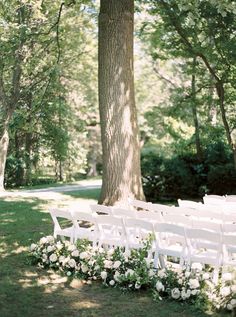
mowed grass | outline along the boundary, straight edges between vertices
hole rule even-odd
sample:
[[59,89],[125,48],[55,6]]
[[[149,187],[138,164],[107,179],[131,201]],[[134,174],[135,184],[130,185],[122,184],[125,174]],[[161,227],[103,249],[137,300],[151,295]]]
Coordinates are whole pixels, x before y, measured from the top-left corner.
[[[124,293],[117,289],[106,288],[99,283],[95,283],[91,285],[85,285],[80,281],[61,276],[50,270],[47,271],[30,265],[27,261],[28,248],[31,243],[38,241],[41,237],[52,233],[52,222],[47,212],[48,202],[44,200],[25,198],[6,199],[0,200],[0,317],[7,317],[125,317],[201,317],[208,316],[207,314],[194,311],[192,307],[173,302],[164,301],[157,303],[152,300],[151,296],[147,292],[141,291],[134,293]],[[88,199],[98,198],[99,190],[94,190],[82,191],[70,194],[74,197]],[[225,314],[213,314],[213,316],[225,316]]]

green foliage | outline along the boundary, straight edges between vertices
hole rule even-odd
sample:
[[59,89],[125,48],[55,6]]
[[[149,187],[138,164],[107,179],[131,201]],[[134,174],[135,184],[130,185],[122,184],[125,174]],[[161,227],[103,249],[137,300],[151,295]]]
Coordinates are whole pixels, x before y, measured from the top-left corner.
[[232,156],[229,150],[229,147],[220,141],[209,145],[204,152],[204,157],[200,162],[196,155],[190,152],[181,154],[170,158],[158,155],[154,152],[147,152],[142,154],[141,163],[144,191],[148,200],[155,201],[161,198],[202,197],[205,193],[224,194],[230,194],[235,193],[235,188],[236,174],[233,163]]

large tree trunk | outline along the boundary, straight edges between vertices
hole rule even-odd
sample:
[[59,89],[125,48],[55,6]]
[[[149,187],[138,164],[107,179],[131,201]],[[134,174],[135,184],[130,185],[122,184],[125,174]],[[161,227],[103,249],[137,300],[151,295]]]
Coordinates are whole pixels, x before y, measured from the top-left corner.
[[140,161],[140,147],[134,93],[133,64],[133,38],[134,0],[101,0],[99,19],[99,104],[101,127],[101,131],[103,154],[103,179],[102,190],[99,203],[107,205],[113,205],[120,201],[125,201],[129,197],[134,197],[138,199],[144,198],[141,180]]
[[4,180],[5,166],[7,155],[8,146],[9,142],[9,137],[7,129],[5,129],[2,136],[0,140],[0,191],[3,191],[4,189]]

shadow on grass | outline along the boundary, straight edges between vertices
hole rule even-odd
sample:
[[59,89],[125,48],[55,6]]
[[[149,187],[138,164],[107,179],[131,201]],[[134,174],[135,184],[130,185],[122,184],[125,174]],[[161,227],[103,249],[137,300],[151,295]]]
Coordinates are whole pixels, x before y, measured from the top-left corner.
[[[32,199],[13,201],[9,201],[5,200],[0,202],[0,255],[1,259],[0,266],[0,317],[7,317],[111,317],[169,317],[173,316],[178,317],[203,317],[208,315],[197,312],[193,312],[191,308],[186,305],[182,305],[178,303],[164,301],[159,303],[153,302],[151,298],[146,292],[130,293],[125,294],[116,289],[106,288],[97,283],[93,283],[91,286],[85,285],[79,280],[72,280],[58,274],[50,270],[44,270],[32,266],[27,263],[28,246],[33,242],[38,241],[41,236],[51,234],[53,229],[52,222],[49,215],[46,211],[47,207],[47,202],[42,200]],[[226,316],[225,315],[212,315],[215,316]]]
[[66,192],[62,193],[65,195],[68,195],[74,198],[80,198],[85,199],[98,200],[101,190],[100,188],[98,188],[94,189],[82,190]]

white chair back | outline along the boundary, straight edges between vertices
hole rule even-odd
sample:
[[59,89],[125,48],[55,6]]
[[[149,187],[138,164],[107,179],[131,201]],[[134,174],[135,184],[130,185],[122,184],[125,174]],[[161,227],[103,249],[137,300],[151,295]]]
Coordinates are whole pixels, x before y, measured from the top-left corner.
[[113,216],[121,218],[136,218],[136,211],[131,209],[117,208],[113,208],[113,212],[112,210]]
[[110,206],[101,205],[97,204],[98,205],[93,204],[95,205],[90,205],[90,207],[92,211],[92,212],[100,214],[103,214],[112,215],[112,207]]
[[77,211],[73,211],[72,214],[72,219],[74,226],[74,240],[81,239],[86,239],[92,242],[94,247],[97,244],[98,240],[98,234],[99,236],[98,228],[96,220],[97,217],[96,214],[91,214],[84,212]]
[[54,224],[54,238],[57,238],[57,236],[69,237],[71,242],[73,241],[74,237],[74,229],[73,225],[68,225],[67,223],[66,227],[62,226],[60,219],[67,220],[72,224],[72,216],[70,212],[62,209],[55,208],[49,210],[51,216]]

